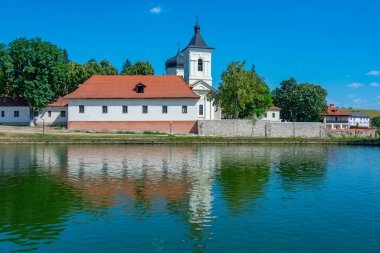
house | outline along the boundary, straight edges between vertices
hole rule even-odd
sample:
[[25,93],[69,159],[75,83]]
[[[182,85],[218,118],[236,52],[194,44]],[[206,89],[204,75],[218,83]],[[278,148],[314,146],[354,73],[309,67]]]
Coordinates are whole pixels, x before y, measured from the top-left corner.
[[43,108],[35,119],[37,124],[40,125],[44,124],[47,125],[55,126],[60,125],[65,125],[67,124],[68,104],[68,100],[62,97],[55,99],[52,103],[48,104],[45,108]]
[[280,108],[276,106],[271,106],[273,107],[268,108],[266,112],[260,119],[262,120],[276,122],[281,122],[280,115],[281,108]]
[[351,128],[359,127],[360,128],[369,128],[370,126],[370,117],[367,115],[361,112],[350,112],[351,116],[348,117],[348,121]]
[[25,99],[19,98],[15,97],[0,97],[0,124],[13,125],[29,125],[30,121],[30,110],[28,104],[28,103]]
[[85,82],[76,90],[65,97],[68,101],[68,120],[67,125],[69,130],[125,131],[151,131],[166,132],[195,133],[197,130],[197,121],[200,113],[199,108],[200,96],[193,92],[181,76],[117,76],[95,75]]
[[324,118],[323,123],[324,121],[325,128],[330,129],[348,129],[350,128],[349,117],[351,117],[351,114],[345,111],[337,109],[334,104],[330,104],[330,105],[327,109],[327,113],[323,114]]

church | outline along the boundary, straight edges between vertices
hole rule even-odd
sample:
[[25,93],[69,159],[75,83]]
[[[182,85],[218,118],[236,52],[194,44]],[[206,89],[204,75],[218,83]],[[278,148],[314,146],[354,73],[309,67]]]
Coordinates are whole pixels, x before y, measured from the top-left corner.
[[220,112],[214,105],[212,101],[207,101],[206,94],[213,89],[211,72],[213,48],[207,45],[200,33],[200,26],[197,22],[194,28],[194,35],[185,49],[179,50],[175,56],[165,62],[166,75],[160,76],[117,76],[95,75],[79,86],[77,90],[64,97],[68,102],[68,113],[67,126],[69,130],[121,131],[135,131],[142,132],[146,131],[180,133],[197,133],[197,120],[214,120],[222,118]]

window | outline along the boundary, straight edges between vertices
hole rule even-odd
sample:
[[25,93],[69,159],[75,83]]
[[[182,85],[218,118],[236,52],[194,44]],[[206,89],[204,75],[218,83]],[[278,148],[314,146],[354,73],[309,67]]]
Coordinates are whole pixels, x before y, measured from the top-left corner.
[[1,117],[5,117],[5,111],[1,111]]
[[108,107],[106,106],[102,106],[102,112],[103,114],[107,114],[108,112]]
[[84,113],[85,109],[84,110],[84,105],[79,105],[79,113]]
[[203,116],[204,114],[204,107],[201,103],[201,105],[199,105],[199,115]]
[[168,108],[165,104],[165,106],[162,106],[162,112],[163,114],[167,114],[168,110]]
[[266,119],[268,117],[267,113],[265,113],[264,116]]
[[14,117],[19,117],[19,111],[14,111]]
[[128,106],[122,106],[122,111],[124,114],[128,113]]
[[48,117],[51,117],[51,111],[48,111]]
[[148,106],[142,106],[142,112],[143,114],[147,114],[148,112]]
[[272,113],[272,118],[275,118],[275,113]]
[[203,60],[202,59],[198,59],[198,71],[203,71]]
[[66,111],[61,111],[60,114],[61,117],[64,118],[66,117]]
[[144,85],[140,84],[136,86],[137,93],[144,93]]
[[187,106],[182,106],[182,114],[187,114]]

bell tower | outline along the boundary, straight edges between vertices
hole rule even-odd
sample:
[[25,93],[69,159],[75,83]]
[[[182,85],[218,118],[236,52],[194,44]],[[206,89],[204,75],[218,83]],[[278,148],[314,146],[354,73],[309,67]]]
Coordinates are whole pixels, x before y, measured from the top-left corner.
[[214,48],[208,46],[202,37],[200,33],[200,26],[197,19],[197,21],[194,27],[194,34],[191,40],[186,48],[182,50],[184,57],[184,77],[185,81],[189,84],[194,84],[200,81],[204,82],[211,86],[212,86],[212,76],[211,72],[212,62],[212,53]]

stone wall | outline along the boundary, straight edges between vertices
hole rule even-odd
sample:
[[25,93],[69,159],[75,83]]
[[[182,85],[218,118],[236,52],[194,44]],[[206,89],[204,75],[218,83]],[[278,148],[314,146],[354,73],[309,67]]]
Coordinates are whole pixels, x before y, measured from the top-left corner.
[[370,129],[355,129],[335,130],[324,130],[326,131],[326,135],[327,137],[340,138],[345,137],[352,138],[350,137],[367,138],[372,138],[376,137],[376,129]]
[[198,134],[208,136],[253,137],[298,137],[319,138],[325,136],[323,123],[315,122],[308,123],[306,122],[279,122],[259,121],[255,122],[251,120],[200,120],[198,123]]

